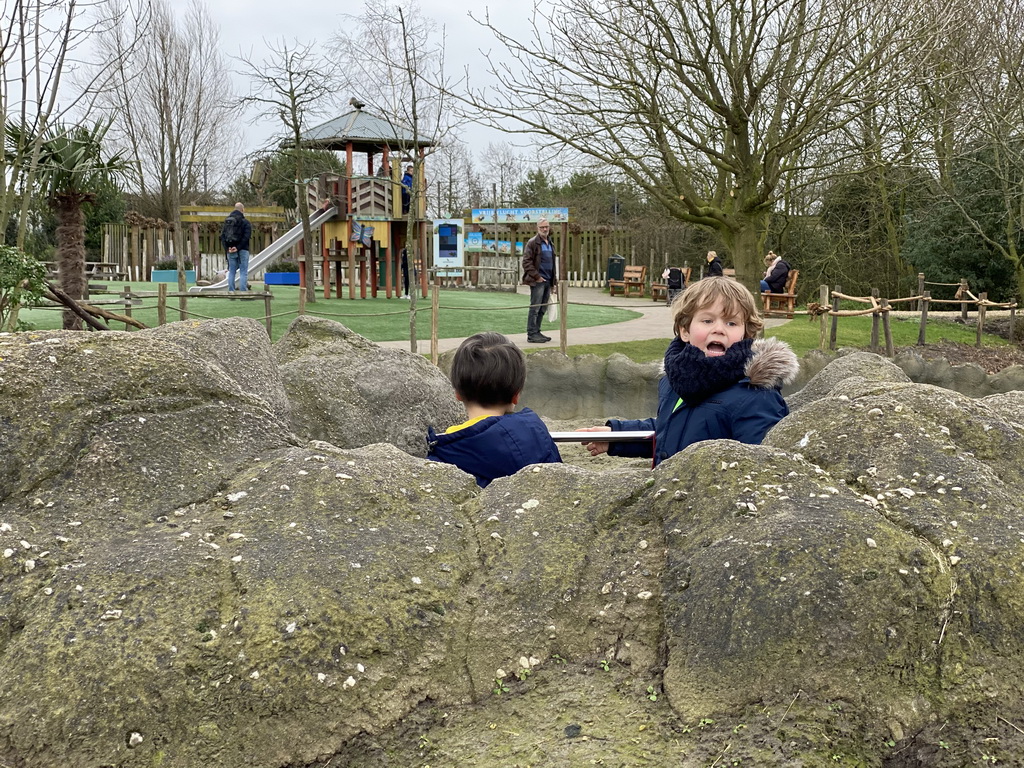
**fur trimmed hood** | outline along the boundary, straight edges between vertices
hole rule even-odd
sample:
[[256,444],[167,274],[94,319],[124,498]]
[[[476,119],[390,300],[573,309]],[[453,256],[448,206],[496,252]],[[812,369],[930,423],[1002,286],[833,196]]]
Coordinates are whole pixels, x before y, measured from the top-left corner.
[[[799,372],[799,362],[795,354],[786,342],[773,338],[759,338],[752,341],[750,356],[743,368],[743,375],[749,379],[750,386],[761,389],[779,389],[795,380]],[[667,371],[664,358],[659,367],[659,374],[664,377]]]
[[799,362],[795,354],[786,342],[773,338],[758,338],[753,343],[751,357],[746,364],[744,371],[752,386],[765,389],[779,389],[795,380],[799,372]]

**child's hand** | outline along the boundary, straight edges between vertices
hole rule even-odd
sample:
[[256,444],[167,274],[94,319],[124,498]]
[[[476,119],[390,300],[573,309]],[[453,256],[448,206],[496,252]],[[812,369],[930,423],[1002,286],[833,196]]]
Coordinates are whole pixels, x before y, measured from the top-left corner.
[[[609,448],[609,442],[596,442],[590,442],[582,443],[591,456],[596,456],[602,453],[606,453]],[[576,431],[587,432],[608,432],[612,431],[610,427],[606,426],[597,426],[588,428],[582,428]]]

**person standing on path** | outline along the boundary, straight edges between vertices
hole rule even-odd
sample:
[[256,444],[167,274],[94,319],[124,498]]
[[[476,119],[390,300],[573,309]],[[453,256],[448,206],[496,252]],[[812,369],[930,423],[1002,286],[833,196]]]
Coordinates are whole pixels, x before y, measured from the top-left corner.
[[557,293],[557,278],[555,266],[555,253],[550,237],[550,225],[547,219],[542,218],[537,223],[537,234],[526,243],[522,260],[524,284],[530,286],[530,305],[527,324],[527,342],[532,343],[543,343],[550,342],[551,338],[541,333],[541,320],[552,294]]
[[235,273],[239,273],[238,285],[240,291],[248,291],[247,274],[250,255],[249,251],[251,231],[251,225],[244,215],[244,204],[238,201],[222,226],[221,241],[225,249],[228,263],[228,292],[235,292]]

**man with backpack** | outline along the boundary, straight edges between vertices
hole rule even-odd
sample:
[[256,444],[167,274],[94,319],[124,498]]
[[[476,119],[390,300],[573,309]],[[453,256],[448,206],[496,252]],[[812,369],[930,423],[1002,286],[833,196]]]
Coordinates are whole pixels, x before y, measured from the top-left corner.
[[235,210],[226,218],[222,227],[221,241],[225,249],[228,263],[228,292],[235,292],[235,273],[239,273],[238,285],[240,291],[248,291],[247,278],[249,259],[249,246],[251,231],[251,224],[244,216],[244,204],[238,201],[234,206]]

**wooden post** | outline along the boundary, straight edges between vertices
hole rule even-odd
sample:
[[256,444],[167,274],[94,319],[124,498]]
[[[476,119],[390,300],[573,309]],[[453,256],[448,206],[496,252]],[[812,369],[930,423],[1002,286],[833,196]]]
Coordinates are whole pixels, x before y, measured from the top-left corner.
[[894,348],[891,330],[890,317],[890,310],[889,303],[887,298],[881,298],[882,316],[882,322],[886,348],[886,356],[890,358],[894,357]]
[[1009,311],[1009,340],[1011,344],[1016,343],[1016,329],[1015,312],[1016,308],[1015,304],[1011,304]]
[[[838,315],[834,313],[838,312],[840,301],[838,296],[833,296],[832,303],[832,308],[833,314],[831,320],[831,325],[829,349],[833,351],[837,349],[837,333]],[[837,285],[834,289],[834,294],[841,293],[841,286]]]
[[[120,294],[125,303],[122,309],[124,315],[130,319],[132,316],[132,306],[130,302],[131,290],[131,285],[124,285],[121,294]],[[127,321],[124,326],[126,331],[130,330],[131,326]]]
[[[567,324],[566,317],[568,285],[565,279],[567,267],[565,258],[560,260],[559,269],[558,299],[559,309],[559,324],[560,348],[563,355],[567,355]],[[561,227],[563,242],[568,238],[568,223],[562,222]]]
[[959,291],[962,300],[961,305],[961,318],[964,323],[966,323],[968,316],[968,299],[967,295],[968,289],[967,280],[962,278],[960,282],[960,287]]
[[[925,291],[925,277],[924,273],[918,273],[918,295],[924,296]],[[922,305],[922,300],[917,300],[917,309],[920,310]]]
[[985,302],[987,302],[987,292],[983,292],[979,294],[979,300],[977,318],[976,341],[976,347],[982,347],[982,340],[984,329],[985,318],[987,309]]
[[265,325],[268,337],[271,337],[272,329],[272,314],[271,310],[272,294],[270,290],[265,287],[264,292]]
[[[349,287],[349,299],[354,301],[355,297],[356,267],[355,254],[355,244],[349,240],[346,249],[348,256],[348,269],[347,271]],[[325,287],[329,286],[329,282],[325,275]],[[340,289],[340,275],[338,281]]]
[[166,324],[167,304],[167,283],[158,283],[158,290],[157,304],[158,316],[158,325],[162,325]]
[[392,298],[392,283],[394,279],[393,264],[394,254],[393,256],[394,248],[390,246],[386,249],[382,249],[386,251],[385,270],[385,296],[388,300]]
[[439,274],[435,274],[432,287],[431,300],[431,360],[434,365],[437,366],[439,358],[438,337],[439,313],[439,297],[440,283],[441,279]]
[[[418,237],[420,245],[419,249],[420,261],[419,270],[421,293],[421,297],[425,299],[428,294],[428,270],[431,266],[427,251],[427,230],[425,222],[421,221],[417,223],[418,229]],[[411,264],[409,268],[415,268]],[[479,258],[476,262],[479,263]]]
[[369,260],[370,286],[371,298],[377,298],[378,288],[378,254],[376,246],[371,246],[368,250],[364,250]]
[[[828,318],[827,313],[820,314],[819,347],[823,352],[826,348],[827,340]],[[828,306],[828,302],[829,290],[827,285],[819,285],[819,304],[821,308]]]
[[[879,349],[879,323],[880,319],[878,310],[872,313],[872,324],[870,346],[870,350],[875,353],[878,353]],[[873,288],[871,292],[872,298],[878,299],[878,288]]]
[[930,292],[926,290],[923,294],[923,299],[921,303],[921,315],[919,333],[917,345],[922,346],[926,344],[926,330],[930,299]]
[[193,253],[192,260],[196,269],[197,280],[203,278],[202,262],[199,233],[199,225],[197,221],[190,224],[191,245]]
[[306,313],[306,289],[304,285],[300,285],[298,295],[298,315],[303,317]]
[[366,299],[367,277],[368,256],[365,248],[362,248],[362,258],[359,263],[359,277],[360,299]]

